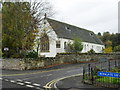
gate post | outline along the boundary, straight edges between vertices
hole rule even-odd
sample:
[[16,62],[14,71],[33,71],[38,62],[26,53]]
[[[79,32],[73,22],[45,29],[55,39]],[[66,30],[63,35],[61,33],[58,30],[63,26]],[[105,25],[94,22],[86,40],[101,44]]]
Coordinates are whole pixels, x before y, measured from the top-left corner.
[[93,85],[94,83],[94,77],[93,68],[91,68],[91,81]]
[[84,84],[85,76],[85,67],[83,65],[83,82]]

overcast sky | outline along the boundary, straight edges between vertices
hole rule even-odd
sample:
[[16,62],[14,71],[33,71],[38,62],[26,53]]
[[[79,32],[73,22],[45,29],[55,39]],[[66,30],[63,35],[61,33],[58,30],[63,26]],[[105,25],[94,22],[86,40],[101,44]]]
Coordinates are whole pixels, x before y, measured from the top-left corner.
[[49,0],[52,4],[54,9],[56,12],[55,17],[54,15],[54,19],[59,20],[63,22],[65,22],[69,24],[70,24],[83,28],[90,30],[96,33],[97,34],[99,32],[103,33],[104,32],[109,31],[111,33],[117,33],[118,31],[118,1],[120,0]]

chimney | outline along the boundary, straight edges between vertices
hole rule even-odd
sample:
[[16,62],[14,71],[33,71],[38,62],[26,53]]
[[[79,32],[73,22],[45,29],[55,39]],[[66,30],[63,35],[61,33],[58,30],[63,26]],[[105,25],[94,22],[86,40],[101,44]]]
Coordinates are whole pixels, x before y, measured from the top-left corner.
[[46,12],[44,16],[46,19],[47,15]]

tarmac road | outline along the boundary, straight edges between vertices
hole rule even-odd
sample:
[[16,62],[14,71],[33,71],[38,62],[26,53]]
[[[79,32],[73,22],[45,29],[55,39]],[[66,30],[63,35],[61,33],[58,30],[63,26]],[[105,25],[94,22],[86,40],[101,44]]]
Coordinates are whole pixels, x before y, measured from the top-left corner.
[[[86,65],[84,64],[66,64],[68,65],[63,65],[57,66],[50,68],[46,69],[32,70],[19,71],[15,70],[2,70],[2,74],[0,80],[2,80],[2,86],[3,90],[8,90],[6,89],[10,90],[11,87],[12,90],[16,89],[19,90],[17,89],[24,90],[22,89],[35,90],[33,89],[38,90],[50,90],[50,88],[56,88],[56,86],[59,88],[73,88],[70,86],[76,82],[79,82],[74,86],[79,86],[79,88],[95,88],[89,85],[85,85],[81,83],[81,78],[83,70],[83,65]],[[66,79],[68,78],[72,77],[70,78],[75,77],[77,77],[77,80],[76,78],[70,79]],[[66,85],[65,81],[66,82],[68,82],[66,83],[70,85]],[[62,84],[61,82],[62,80]],[[80,84],[82,85],[79,85]]]
[[2,83],[2,88],[23,88],[21,89],[26,88],[37,89],[41,90],[47,88],[54,88],[52,87],[52,83],[51,82],[51,87],[47,87],[47,84],[53,80],[69,76],[79,74],[83,73],[82,72],[82,68],[83,64],[72,64],[68,65],[64,65],[58,66],[51,68],[47,69],[31,70],[22,71],[8,70],[2,70],[2,78],[1,77],[0,79],[2,79],[3,82]]

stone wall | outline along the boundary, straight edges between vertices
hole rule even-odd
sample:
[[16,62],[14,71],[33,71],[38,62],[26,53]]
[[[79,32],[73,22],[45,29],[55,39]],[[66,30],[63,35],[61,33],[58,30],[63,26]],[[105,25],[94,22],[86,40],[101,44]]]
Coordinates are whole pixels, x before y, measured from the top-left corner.
[[[63,64],[74,63],[80,63],[92,61],[97,61],[101,59],[99,58],[106,58],[110,60],[115,60],[120,59],[120,54],[92,54],[94,55],[86,54],[59,54],[54,58],[41,58],[43,57],[34,59],[29,58],[21,59],[3,59],[2,62],[2,69],[7,69],[22,70],[33,69],[46,68],[51,67],[57,65]],[[1,64],[1,60],[0,62]]]

